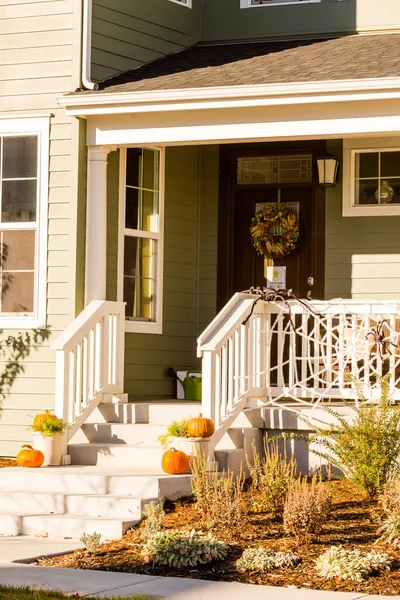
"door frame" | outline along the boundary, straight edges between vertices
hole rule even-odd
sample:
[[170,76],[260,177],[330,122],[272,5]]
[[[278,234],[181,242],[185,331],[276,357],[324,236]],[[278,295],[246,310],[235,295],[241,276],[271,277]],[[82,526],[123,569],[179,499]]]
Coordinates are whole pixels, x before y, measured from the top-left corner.
[[[265,155],[303,154],[312,154],[313,158],[312,197],[313,204],[311,229],[312,233],[312,263],[314,282],[313,290],[315,298],[324,299],[325,281],[325,207],[326,201],[325,188],[318,183],[316,157],[326,155],[326,142],[322,140],[303,142],[282,142],[220,145],[219,205],[218,212],[218,255],[217,278],[217,311],[221,309],[237,290],[233,290],[234,224],[234,194],[237,187],[236,176],[237,159],[241,157]],[[245,186],[249,189],[275,188],[279,186],[275,184]],[[279,184],[280,187],[300,187],[305,184]]]

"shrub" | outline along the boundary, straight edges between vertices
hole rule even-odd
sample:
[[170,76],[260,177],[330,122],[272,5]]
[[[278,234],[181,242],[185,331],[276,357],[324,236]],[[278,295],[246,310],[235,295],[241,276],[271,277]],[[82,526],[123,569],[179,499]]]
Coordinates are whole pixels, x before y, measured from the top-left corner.
[[311,541],[313,537],[319,534],[328,518],[332,507],[332,495],[329,487],[318,482],[315,475],[309,484],[306,478],[301,477],[294,482],[289,489],[288,496],[285,504],[283,518],[284,530],[296,537],[298,542],[307,544]]
[[294,480],[297,467],[294,457],[287,461],[286,449],[282,457],[277,440],[264,443],[265,458],[261,458],[255,449],[254,445],[252,446],[253,454],[253,460],[249,461],[247,455],[246,458],[252,478],[253,489],[260,490],[261,500],[252,506],[256,509],[262,509],[271,513],[274,518],[282,518],[284,507],[287,497],[289,488]]
[[359,550],[347,550],[340,546],[338,547],[332,547],[319,557],[316,562],[316,569],[319,575],[327,579],[336,578],[361,582],[366,577],[374,572],[381,572],[385,570],[390,570],[392,559],[387,554],[379,553],[373,551],[366,553]]
[[191,532],[175,530],[177,531],[165,531],[156,533],[148,539],[142,551],[145,562],[175,567],[180,567],[195,566],[199,564],[205,564],[215,560],[223,560],[227,555],[229,547],[226,543],[215,538],[210,534],[206,535],[201,532],[197,532],[193,530]]
[[88,534],[84,533],[80,539],[80,540],[85,546],[87,550],[91,553],[95,553],[98,549],[101,544],[101,534],[95,532],[92,534]]
[[390,544],[396,548],[400,548],[400,479],[396,478],[389,481],[385,487],[383,493],[379,499],[379,504],[386,514],[386,518],[378,530],[381,536],[376,543]]
[[47,409],[45,413],[36,415],[32,424],[31,429],[35,432],[39,432],[44,435],[49,436],[64,433],[68,426],[69,425],[65,423],[55,415],[53,415]]
[[236,478],[232,471],[228,470],[221,473],[215,470],[207,471],[207,458],[203,452],[191,461],[192,475],[191,481],[192,491],[197,502],[197,507],[201,515],[208,527],[213,528],[215,527],[228,533],[236,533],[238,529],[243,527],[243,520],[246,514],[244,506],[243,495],[244,478],[241,472]]
[[184,438],[190,437],[188,435],[188,425],[189,419],[183,419],[179,421],[173,421],[167,428],[167,432],[159,436],[158,440],[163,448],[167,449],[173,441],[171,438],[181,437]]
[[142,529],[141,534],[144,539],[148,539],[152,535],[157,532],[161,531],[163,525],[163,521],[165,517],[165,513],[162,504],[159,502],[153,501],[148,504],[146,504],[143,510],[143,514],[146,518],[144,526]]
[[400,457],[400,407],[393,404],[390,398],[389,376],[377,377],[382,392],[378,403],[374,404],[367,402],[363,395],[362,383],[359,381],[355,383],[359,402],[358,406],[349,405],[354,412],[354,419],[350,424],[333,409],[325,408],[334,417],[336,422],[327,429],[316,427],[305,419],[315,433],[309,437],[309,442],[314,442],[322,446],[324,450],[314,452],[342,471],[347,479],[351,480],[369,496],[374,496],[383,488],[389,479],[399,473]]
[[240,559],[236,560],[236,566],[239,571],[243,572],[247,571],[267,572],[276,568],[289,567],[295,566],[300,562],[300,558],[290,552],[274,552],[261,548],[249,548],[244,551]]

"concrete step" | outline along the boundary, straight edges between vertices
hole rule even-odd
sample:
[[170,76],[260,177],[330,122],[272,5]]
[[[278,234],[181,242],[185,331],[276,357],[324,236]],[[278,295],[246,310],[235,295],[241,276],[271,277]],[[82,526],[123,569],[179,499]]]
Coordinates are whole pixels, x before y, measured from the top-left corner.
[[158,400],[156,401],[131,403],[101,404],[94,410],[87,422],[94,423],[131,423],[144,424],[149,423],[157,425],[169,425],[172,421],[197,416],[201,410],[201,401],[169,400]]
[[152,446],[159,446],[158,437],[166,432],[166,428],[164,425],[144,424],[114,423],[85,423],[82,427],[73,437],[70,443],[88,443],[131,444],[144,444]]
[[68,444],[68,452],[71,456],[72,465],[102,466],[120,468],[133,468],[145,466],[147,470],[161,468],[161,460],[163,452],[162,448],[158,445],[153,447],[143,444],[129,444],[91,443],[84,443],[80,444]]
[[22,469],[18,467],[13,467],[0,469],[0,489],[2,493],[7,492],[11,493],[20,492],[32,493],[32,490],[38,490],[42,493],[69,495],[113,495],[128,496],[132,494],[132,498],[152,499],[157,498],[174,500],[191,494],[190,475],[180,475],[170,476],[162,472],[160,468],[151,470],[145,466],[141,469],[127,468],[123,470],[115,468],[95,467],[76,465],[61,467],[43,467],[39,469]]
[[7,492],[1,491],[0,496],[0,506],[3,513],[11,513],[15,512],[29,514],[71,514],[98,517],[107,517],[114,515],[124,519],[140,519],[144,501],[140,498],[135,498],[131,496],[124,496],[109,494],[102,495],[94,494],[58,494],[17,492],[13,491]]
[[103,539],[112,539],[121,537],[129,529],[138,524],[139,519],[132,519],[126,520],[122,518],[98,517],[94,517],[79,515],[32,515],[13,513],[15,514],[0,514],[0,535],[33,535],[53,537],[75,538],[79,539],[84,533],[100,533]]

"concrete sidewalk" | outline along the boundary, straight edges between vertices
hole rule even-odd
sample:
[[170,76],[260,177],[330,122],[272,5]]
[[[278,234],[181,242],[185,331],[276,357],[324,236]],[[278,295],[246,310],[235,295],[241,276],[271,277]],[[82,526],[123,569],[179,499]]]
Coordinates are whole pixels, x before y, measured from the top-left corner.
[[[100,571],[88,571],[69,569],[62,569],[30,565],[1,563],[0,568],[0,583],[7,585],[26,585],[37,589],[52,590],[58,590],[68,593],[77,593],[81,595],[95,595],[99,597],[130,596],[134,594],[147,594],[154,597],[169,600],[328,600],[382,600],[383,596],[370,596],[357,593],[350,593],[315,591],[302,589],[284,588],[186,579],[182,578],[169,578],[121,573],[112,573]],[[400,596],[390,597],[400,599]]]

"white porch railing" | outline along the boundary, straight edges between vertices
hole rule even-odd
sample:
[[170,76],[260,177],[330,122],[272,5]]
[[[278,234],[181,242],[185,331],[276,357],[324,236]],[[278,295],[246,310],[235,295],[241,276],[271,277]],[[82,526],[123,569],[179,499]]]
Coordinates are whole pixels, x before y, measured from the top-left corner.
[[357,399],[354,379],[361,380],[364,396],[370,400],[377,399],[380,391],[376,375],[390,374],[392,398],[400,401],[400,302],[343,300],[299,302],[293,299],[283,302],[255,301],[259,296],[237,293],[198,339],[198,355],[203,358],[203,413],[214,421],[217,430],[212,443],[214,448],[242,410],[259,405],[282,405],[282,400],[290,401],[292,412],[302,405],[317,407],[323,400]]
[[124,385],[124,363],[125,307],[124,303],[104,301],[92,301],[66,329],[51,346],[56,352],[56,393],[55,412],[57,416],[70,424],[66,436],[68,441],[81,426],[100,402],[105,399],[105,395],[122,393]]

